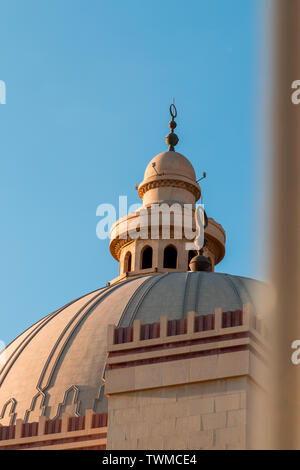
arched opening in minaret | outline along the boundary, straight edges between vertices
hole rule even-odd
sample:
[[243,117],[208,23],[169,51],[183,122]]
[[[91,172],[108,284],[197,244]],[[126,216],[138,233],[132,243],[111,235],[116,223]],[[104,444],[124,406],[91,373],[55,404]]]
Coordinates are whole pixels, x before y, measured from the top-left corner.
[[187,269],[190,271],[191,270],[189,266],[190,262],[194,256],[195,257],[197,254],[198,253],[194,250],[189,250],[188,255],[188,262]]
[[177,252],[176,248],[172,246],[169,246],[165,248],[164,253],[163,267],[166,268],[174,268],[174,270],[177,266]]
[[132,257],[131,252],[127,252],[129,253],[126,253],[124,261],[124,272],[130,272],[132,269]]
[[153,252],[152,248],[148,246],[143,249],[142,254],[141,269],[147,269],[152,267],[152,262]]

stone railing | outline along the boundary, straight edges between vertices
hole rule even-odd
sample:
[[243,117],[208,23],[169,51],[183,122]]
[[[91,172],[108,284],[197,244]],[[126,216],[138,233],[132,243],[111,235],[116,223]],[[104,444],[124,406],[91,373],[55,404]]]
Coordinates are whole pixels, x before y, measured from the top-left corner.
[[[210,380],[216,377],[221,378],[231,375],[247,375],[263,385],[266,372],[259,364],[267,364],[269,360],[269,334],[266,324],[261,315],[254,314],[252,304],[244,304],[242,309],[233,311],[224,311],[220,308],[216,308],[214,313],[206,315],[197,315],[193,312],[189,312],[186,318],[171,320],[166,316],[160,316],[160,322],[149,324],[142,324],[140,320],[135,320],[133,325],[125,328],[119,328],[114,325],[108,325],[108,351],[106,383],[105,389],[108,394],[130,391],[133,383],[135,388],[147,386],[154,388],[162,382],[166,382],[171,367],[177,370],[169,384],[172,385],[172,380],[176,383],[184,383],[194,380]],[[185,363],[179,371],[179,363]]]
[[140,320],[135,320],[133,326],[123,328],[119,328],[114,325],[109,325],[108,332],[108,347],[126,343],[136,343],[136,342],[173,336],[190,334],[210,331],[216,333],[229,328],[240,327],[248,327],[262,335],[267,337],[267,329],[261,315],[254,315],[251,304],[245,304],[242,310],[228,311],[224,311],[220,308],[216,308],[214,314],[202,315],[197,315],[193,312],[189,312],[187,318],[171,320],[166,316],[160,316],[160,322],[149,324],[142,324]]
[[38,422],[25,423],[22,419],[17,419],[16,424],[8,426],[0,426],[0,450],[7,449],[37,448],[41,449],[48,448],[64,449],[95,448],[105,448],[106,444],[107,424],[107,413],[101,414],[97,414],[90,410],[86,410],[85,416],[72,417],[67,413],[63,413],[62,418],[53,420],[49,420],[45,416],[41,416]]

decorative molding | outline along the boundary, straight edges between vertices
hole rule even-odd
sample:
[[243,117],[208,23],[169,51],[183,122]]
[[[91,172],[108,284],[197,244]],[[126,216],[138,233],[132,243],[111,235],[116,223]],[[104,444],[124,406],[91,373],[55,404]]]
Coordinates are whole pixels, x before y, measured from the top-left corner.
[[103,402],[103,398],[106,398],[104,393],[105,389],[105,377],[107,369],[106,360],[107,362],[108,355],[107,353],[105,363],[103,367],[101,376],[100,381],[99,391],[98,396],[94,399],[93,408],[92,408],[95,413],[97,413],[97,407],[98,403],[102,403]]
[[[36,387],[37,393],[32,399],[30,406],[25,413],[25,421],[28,421],[30,414],[35,408],[37,400],[41,395],[42,397],[40,407],[42,416],[46,416],[48,407],[47,400],[49,395],[47,390],[51,385],[51,380],[59,362],[60,358],[76,330],[80,325],[94,309],[108,294],[117,289],[124,284],[120,282],[116,285],[101,289],[101,291],[97,290],[97,294],[84,304],[74,315],[68,323],[59,337],[51,351],[39,379]],[[69,392],[73,389],[76,393],[74,400],[74,404],[76,404],[75,414],[79,412],[80,407],[79,394],[80,391],[78,385],[73,385],[66,391],[62,402],[58,406],[56,414],[56,418],[60,415],[61,409],[65,404]],[[124,282],[130,282],[134,279],[129,279]],[[55,359],[51,362],[51,358],[55,356]],[[48,377],[45,378],[46,372]]]
[[180,180],[172,179],[162,179],[160,180],[156,180],[145,183],[139,186],[138,190],[138,194],[141,199],[143,199],[145,193],[149,190],[161,187],[173,187],[185,189],[190,192],[195,196],[196,201],[201,197],[201,191],[198,185]]
[[62,402],[58,404],[56,416],[52,419],[58,419],[62,414],[65,410],[65,408],[67,405],[67,400],[71,393],[72,391],[73,393],[73,398],[71,402],[71,405],[76,405],[75,410],[74,412],[76,416],[80,416],[80,409],[81,401],[79,400],[80,388],[78,385],[73,385],[67,389],[64,395],[64,397]]
[[29,420],[30,414],[35,410],[37,401],[40,396],[41,398],[41,402],[40,407],[41,411],[42,409],[41,416],[44,416],[45,414],[45,406],[43,406],[44,403],[46,398],[46,394],[41,390],[38,391],[38,392],[32,399],[30,406],[25,412],[24,418],[24,422],[28,422]]
[[11,407],[9,412],[9,416],[11,417],[10,421],[10,425],[12,425],[14,422],[16,415],[15,410],[17,405],[17,401],[15,398],[11,398],[3,405],[2,410],[0,415],[0,419],[2,419],[4,418],[6,413],[7,408],[11,403]]

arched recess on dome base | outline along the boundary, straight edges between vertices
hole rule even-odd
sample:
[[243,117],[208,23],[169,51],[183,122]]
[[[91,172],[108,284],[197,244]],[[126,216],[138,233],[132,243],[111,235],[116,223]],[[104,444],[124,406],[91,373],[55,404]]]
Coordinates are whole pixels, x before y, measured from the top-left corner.
[[163,268],[165,268],[176,269],[177,267],[177,257],[178,259],[177,248],[173,245],[169,245],[164,249],[163,262]]
[[125,255],[124,259],[123,270],[124,273],[129,272],[131,272],[133,270],[132,267],[132,255],[130,251],[128,251]]
[[141,264],[140,268],[143,269],[147,269],[152,268],[153,262],[153,249],[151,246],[147,245],[142,249],[141,254]]

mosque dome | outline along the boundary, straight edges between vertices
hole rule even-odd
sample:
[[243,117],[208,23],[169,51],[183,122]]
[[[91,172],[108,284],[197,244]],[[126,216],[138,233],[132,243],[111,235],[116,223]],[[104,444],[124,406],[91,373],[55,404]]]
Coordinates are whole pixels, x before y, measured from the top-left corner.
[[213,313],[215,308],[220,306],[226,311],[241,309],[244,303],[252,303],[258,311],[256,299],[259,290],[263,292],[267,289],[266,285],[252,279],[225,274],[210,272],[168,272],[161,274],[153,274],[130,278],[90,293],[68,304],[40,320],[15,339],[5,350],[6,362],[0,373],[0,424],[7,425],[18,417],[30,422],[37,421],[44,414],[51,419],[60,416],[65,410],[72,415],[83,415],[86,409],[92,408],[99,413],[106,411],[107,404],[104,392],[106,352],[107,325],[114,323],[122,327],[130,326],[136,318],[147,324],[158,322],[161,315],[166,315],[171,319],[179,319],[187,316],[191,310],[200,315]]
[[193,166],[187,158],[181,154],[177,152],[173,151],[168,151],[159,154],[152,159],[149,163],[145,171],[144,180],[147,180],[148,178],[157,177],[157,173],[165,176],[182,177],[195,181],[196,179],[196,175]]
[[[119,276],[109,282],[106,286],[77,299],[43,318],[17,337],[0,355],[0,364],[4,364],[0,370],[0,425],[13,424],[18,417],[30,423],[36,421],[43,415],[51,419],[60,417],[64,411],[73,416],[84,414],[87,408],[99,413],[107,411],[107,399],[105,395],[105,376],[107,353],[107,337],[108,325],[113,324],[123,327],[131,326],[136,318],[145,324],[157,323],[162,315],[167,315],[171,321],[187,317],[189,312],[194,312],[198,315],[206,315],[214,313],[215,308],[220,307],[225,311],[241,310],[244,304],[251,303],[256,313],[261,311],[258,305],[258,296],[263,298],[268,286],[252,279],[214,272],[214,268],[222,259],[225,253],[225,232],[221,225],[210,217],[204,232],[206,239],[201,255],[210,261],[211,272],[189,271],[190,260],[195,256],[194,248],[187,248],[192,240],[186,238],[180,226],[181,238],[176,238],[177,222],[174,217],[170,222],[169,236],[164,236],[161,219],[157,219],[156,236],[147,235],[144,239],[132,237],[123,222],[136,222],[140,216],[140,210],[118,220],[111,229],[110,253],[119,261]],[[151,204],[162,201],[165,205],[170,206],[177,201],[180,207],[186,203],[190,204],[192,217],[196,212],[195,205],[201,194],[194,169],[188,159],[173,149],[179,139],[173,132],[176,125],[173,114],[169,125],[171,132],[166,139],[170,151],[161,153],[151,160],[145,171],[144,179],[138,188],[138,192],[143,201],[143,208],[154,210]]]
[[183,155],[174,151],[167,151],[157,155],[151,160],[146,169],[144,174],[144,178],[138,188],[138,193],[145,206],[155,203],[168,202],[172,203],[177,202],[189,204],[193,204],[201,197],[201,190],[196,180],[196,175],[192,163]]

